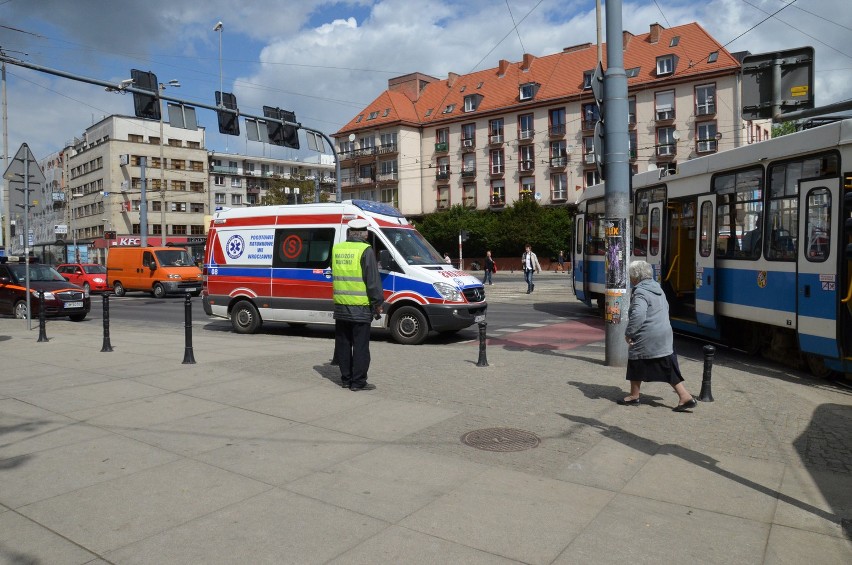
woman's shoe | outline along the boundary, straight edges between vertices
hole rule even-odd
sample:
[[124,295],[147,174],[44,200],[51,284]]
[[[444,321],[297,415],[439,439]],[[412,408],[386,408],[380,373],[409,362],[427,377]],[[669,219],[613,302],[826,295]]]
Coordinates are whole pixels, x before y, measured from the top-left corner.
[[697,400],[693,397],[692,399],[683,404],[678,405],[672,410],[675,412],[685,412],[689,410],[693,409],[698,406]]
[[634,399],[627,398],[623,399],[618,399],[617,404],[624,406],[639,406],[640,404],[639,398],[638,397]]

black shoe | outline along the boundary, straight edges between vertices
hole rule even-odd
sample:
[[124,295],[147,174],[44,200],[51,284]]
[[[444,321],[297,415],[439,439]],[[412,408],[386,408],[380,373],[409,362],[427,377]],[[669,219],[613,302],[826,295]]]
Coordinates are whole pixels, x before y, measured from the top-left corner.
[[341,381],[340,386],[343,388],[350,388],[350,382],[348,381]]
[[531,292],[534,291],[535,285],[533,284],[532,283]]
[[526,294],[530,294],[531,292],[531,290],[527,290],[526,293]]
[[635,399],[630,400],[624,399],[619,399],[617,402],[618,405],[627,406],[639,406],[640,402],[639,397]]
[[375,390],[376,386],[372,384],[368,383],[361,387],[350,387],[350,390],[354,392],[361,391],[366,391]]
[[696,399],[693,397],[692,399],[683,404],[678,405],[672,410],[675,412],[685,412],[695,408],[698,404]]

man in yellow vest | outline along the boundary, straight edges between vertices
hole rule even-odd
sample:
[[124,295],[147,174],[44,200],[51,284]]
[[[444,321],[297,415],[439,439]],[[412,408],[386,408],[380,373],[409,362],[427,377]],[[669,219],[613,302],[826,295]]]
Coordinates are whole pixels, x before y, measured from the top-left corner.
[[372,248],[366,242],[369,223],[363,219],[355,219],[348,223],[349,229],[346,241],[335,245],[332,250],[332,266],[335,328],[335,354],[341,373],[341,385],[353,391],[373,390],[375,386],[367,383],[368,371],[370,363],[370,325],[374,316],[378,319],[382,312],[383,296],[382,284],[375,255]]

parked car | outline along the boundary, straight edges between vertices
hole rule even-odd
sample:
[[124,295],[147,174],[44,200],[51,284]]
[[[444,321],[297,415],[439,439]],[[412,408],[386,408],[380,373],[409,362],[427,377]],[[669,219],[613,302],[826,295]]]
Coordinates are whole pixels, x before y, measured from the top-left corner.
[[[82,287],[70,283],[52,267],[42,264],[29,264],[32,317],[36,318],[39,314],[39,293],[44,292],[45,317],[68,317],[73,321],[83,321],[90,310],[90,296]],[[26,281],[26,264],[5,262],[0,264],[0,314],[8,314],[20,318],[27,318]]]
[[106,266],[92,263],[70,263],[57,265],[56,270],[68,281],[81,287],[89,293],[98,292],[107,292],[112,290],[107,281],[107,271]]

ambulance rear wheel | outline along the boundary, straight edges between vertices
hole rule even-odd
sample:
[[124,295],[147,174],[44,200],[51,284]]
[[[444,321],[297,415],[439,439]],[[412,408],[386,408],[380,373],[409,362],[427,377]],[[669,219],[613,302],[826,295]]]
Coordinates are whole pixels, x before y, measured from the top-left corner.
[[391,318],[390,325],[390,330],[393,337],[398,343],[414,345],[422,343],[427,337],[429,330],[427,319],[423,313],[417,308],[410,306],[403,306],[396,310]]
[[243,334],[251,334],[256,332],[259,328],[262,322],[259,312],[253,304],[244,300],[237,303],[233,308],[231,312],[231,316],[232,326],[235,332]]

